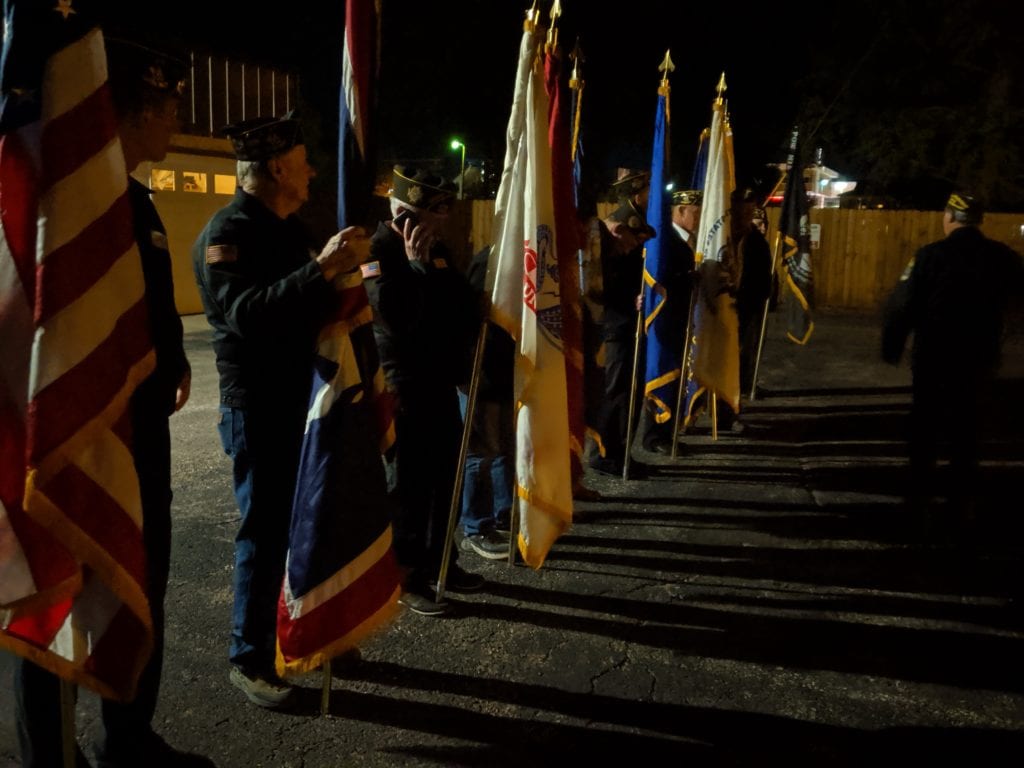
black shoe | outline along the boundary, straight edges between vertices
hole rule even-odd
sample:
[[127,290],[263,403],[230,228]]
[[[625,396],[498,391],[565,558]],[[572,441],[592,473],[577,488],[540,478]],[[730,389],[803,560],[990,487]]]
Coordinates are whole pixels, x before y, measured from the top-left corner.
[[628,480],[634,480],[645,479],[650,476],[650,465],[646,464],[643,462],[631,459],[629,465],[629,469]]
[[447,590],[455,592],[472,592],[479,591],[485,585],[485,579],[481,575],[466,571],[460,567],[457,563],[451,563],[447,572],[445,587]]
[[644,446],[644,450],[653,453],[661,455],[671,455],[671,442],[666,439],[656,439],[645,443]]
[[590,460],[589,465],[591,469],[601,474],[622,478],[622,463],[606,457],[602,457],[598,456]]
[[579,482],[573,487],[572,496],[574,500],[595,502],[601,500],[602,496],[599,491],[587,487],[580,482]]
[[449,605],[443,598],[440,602],[436,601],[434,590],[424,587],[408,587],[398,599],[399,604],[420,615],[434,617],[446,615],[451,610]]
[[[111,749],[97,749],[95,753],[96,768],[137,768],[141,766],[160,768],[215,768],[215,764],[210,758],[197,754],[179,751],[168,744],[159,736],[150,731],[141,737],[133,740],[133,744],[129,748]],[[88,766],[88,762],[81,765]]]
[[473,552],[486,559],[497,560],[507,558],[510,544],[508,535],[502,535],[495,530],[489,530],[476,534],[465,536],[460,543],[460,551]]

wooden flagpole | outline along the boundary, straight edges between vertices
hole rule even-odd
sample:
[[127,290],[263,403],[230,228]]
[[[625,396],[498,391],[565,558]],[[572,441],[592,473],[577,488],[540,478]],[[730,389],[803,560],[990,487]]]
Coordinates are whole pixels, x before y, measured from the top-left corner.
[[435,593],[435,603],[440,603],[443,599],[448,569],[449,569],[455,528],[461,512],[461,501],[465,462],[467,456],[475,410],[483,357],[487,338],[488,321],[485,317],[481,324],[474,357],[473,366],[465,412],[462,436],[444,544]]

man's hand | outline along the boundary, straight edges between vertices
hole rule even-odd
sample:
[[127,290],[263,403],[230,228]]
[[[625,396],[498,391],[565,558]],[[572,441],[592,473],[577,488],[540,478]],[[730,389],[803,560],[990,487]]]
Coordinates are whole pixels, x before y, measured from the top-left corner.
[[640,245],[641,241],[632,229],[622,222],[610,222],[606,221],[606,225],[610,234],[613,238],[620,253],[625,254],[632,252]]
[[191,369],[185,371],[178,386],[176,394],[174,412],[178,412],[186,403],[189,398],[190,393],[191,375]]
[[345,228],[331,237],[326,244],[316,260],[325,278],[330,281],[339,274],[352,271],[357,268],[369,258],[369,250],[370,242],[362,228],[353,226]]
[[425,264],[429,262],[429,254],[436,241],[436,237],[429,227],[419,223],[414,226],[411,220],[405,220],[402,232],[407,258],[411,261],[417,261]]

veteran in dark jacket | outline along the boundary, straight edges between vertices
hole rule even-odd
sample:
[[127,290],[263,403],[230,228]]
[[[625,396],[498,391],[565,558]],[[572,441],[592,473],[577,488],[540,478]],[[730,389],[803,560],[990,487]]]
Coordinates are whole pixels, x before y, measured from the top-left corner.
[[[678,190],[673,192],[671,199],[672,207],[671,211],[672,231],[668,237],[668,262],[670,269],[666,270],[666,283],[667,301],[662,312],[662,343],[682,355],[689,318],[693,287],[695,283],[695,257],[694,246],[702,207],[703,194],[702,190]],[[661,424],[656,422],[649,407],[644,408],[643,447],[649,451],[665,454],[671,453],[675,417]]]
[[193,245],[193,266],[207,318],[213,329],[213,343],[220,380],[219,430],[223,448],[234,462],[234,489],[242,520],[235,542],[234,604],[230,650],[231,680],[256,705],[275,708],[287,700],[290,690],[274,673],[277,603],[284,571],[292,506],[318,332],[335,308],[338,295],[331,282],[336,276],[355,270],[366,255],[367,241],[360,230],[351,227],[333,236],[318,255],[310,247],[310,239],[295,214],[308,197],[308,185],[315,172],[308,163],[300,123],[291,114],[281,118],[258,118],[227,128],[236,155],[239,186],[232,201],[212,218]]
[[958,191],[950,196],[943,214],[944,239],[922,247],[911,260],[885,305],[882,344],[883,359],[894,364],[900,360],[908,335],[914,336],[911,358],[913,400],[910,423],[909,444],[911,479],[908,500],[911,512],[920,516],[927,529],[933,526],[928,504],[938,491],[934,477],[940,442],[948,441],[951,458],[950,499],[961,524],[972,524],[978,489],[978,432],[991,383],[999,363],[1004,317],[1011,296],[1021,294],[1022,264],[1020,256],[1008,247],[985,237],[978,228],[984,215],[978,200]]
[[[362,269],[374,315],[374,330],[388,387],[397,395],[396,442],[388,467],[390,491],[396,496],[398,511],[393,530],[396,557],[408,573],[401,603],[420,615],[439,615],[447,612],[447,603],[437,601],[434,586],[442,559],[462,433],[457,387],[469,379],[469,352],[479,326],[478,304],[466,278],[456,269],[448,249],[438,240],[454,197],[451,184],[421,169],[399,166],[394,169],[391,202],[393,219],[380,223],[371,240],[371,260]],[[451,561],[445,585],[453,591],[480,589],[484,579],[462,570],[456,563],[457,551],[451,546]]]
[[[592,469],[605,474],[621,476],[625,457],[631,378],[634,372],[634,354],[643,268],[643,243],[656,233],[646,220],[650,174],[646,172],[624,173],[612,188],[620,204],[600,224],[602,283],[602,305],[601,334],[604,350],[604,398],[596,414],[593,426],[600,438],[599,454],[591,456],[589,464]],[[640,468],[639,462],[634,462],[634,468]]]

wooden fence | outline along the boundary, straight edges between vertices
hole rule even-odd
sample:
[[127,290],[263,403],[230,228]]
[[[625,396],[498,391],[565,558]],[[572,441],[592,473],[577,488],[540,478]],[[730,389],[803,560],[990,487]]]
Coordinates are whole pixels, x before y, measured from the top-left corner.
[[[811,209],[811,224],[819,226],[820,238],[812,253],[816,306],[871,310],[878,308],[895,284],[909,260],[920,246],[942,238],[942,213],[933,211],[826,209]],[[471,205],[456,206],[449,223],[448,236],[455,252],[462,251],[466,257],[477,252],[490,242],[494,213],[494,200],[474,200]],[[1024,214],[987,214],[982,229],[986,235],[1006,243],[1020,253],[1024,250]],[[770,228],[769,239],[773,244],[780,210],[772,207],[769,211]],[[600,204],[599,215],[607,215],[613,205]]]

